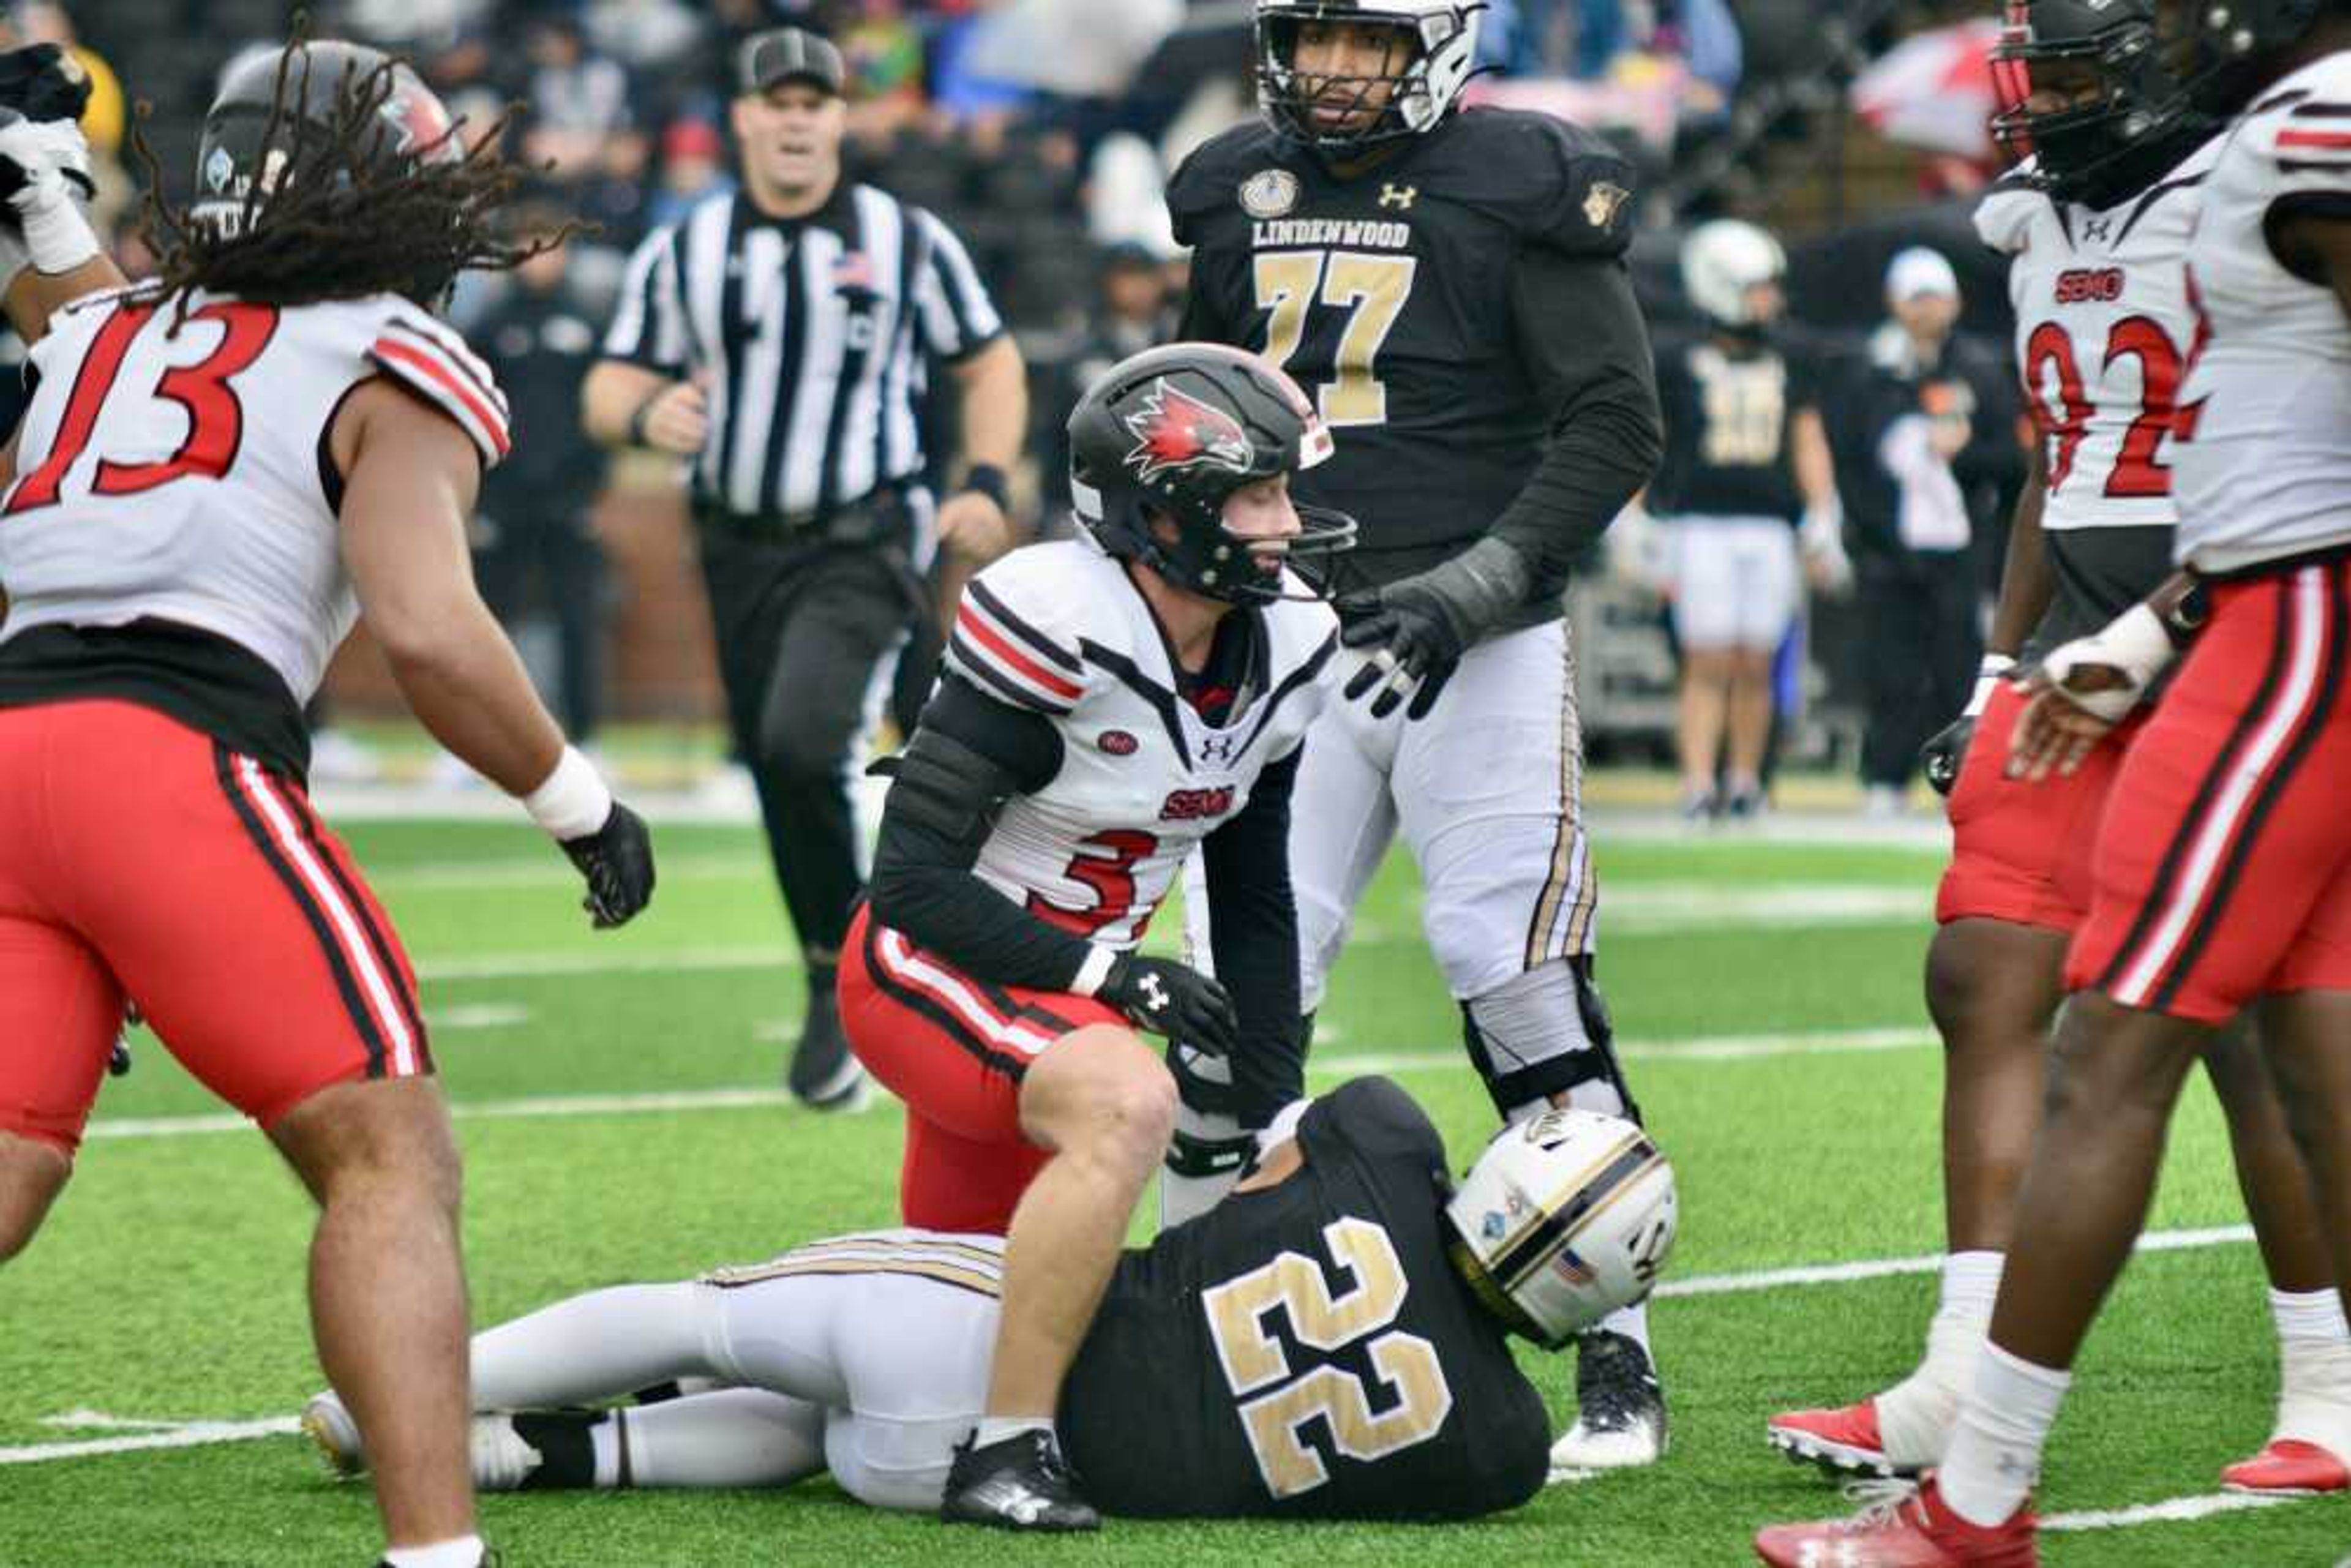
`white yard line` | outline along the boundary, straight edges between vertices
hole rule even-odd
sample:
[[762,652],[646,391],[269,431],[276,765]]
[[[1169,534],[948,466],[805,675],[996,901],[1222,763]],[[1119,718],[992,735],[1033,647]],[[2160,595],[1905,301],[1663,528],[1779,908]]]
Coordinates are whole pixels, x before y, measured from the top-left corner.
[[[163,1430],[142,1430],[131,1435],[60,1443],[0,1448],[0,1465],[38,1463],[141,1450],[191,1448],[298,1433],[298,1417],[287,1416],[248,1421],[199,1421],[167,1426]],[[117,1425],[148,1427],[166,1424],[121,1421]]]
[[2229,1512],[2267,1508],[2301,1500],[2289,1496],[2223,1493],[2170,1499],[2160,1502],[2113,1510],[2080,1511],[2041,1516],[2039,1525],[2043,1531],[2069,1531],[2121,1528],[2153,1522],[2189,1522]]
[[[778,1106],[795,1103],[789,1093],[777,1088],[742,1087],[656,1092],[531,1096],[453,1103],[453,1113],[458,1120],[498,1120],[678,1113]],[[1917,1049],[1934,1042],[1932,1032],[1917,1029],[1883,1029],[1722,1036],[1626,1043],[1622,1053],[1635,1060],[1742,1060],[1826,1054],[1871,1053]],[[85,1131],[85,1140],[155,1139],[243,1131],[251,1125],[244,1117],[225,1113],[142,1118],[99,1117]],[[1322,1057],[1309,1063],[1311,1075],[1322,1082],[1370,1075],[1463,1071],[1459,1058],[1447,1051],[1426,1053],[1345,1054]],[[451,1009],[455,1027],[495,1028],[523,1020],[513,1016],[527,1009],[486,1006],[475,1010]],[[774,1025],[756,1030],[763,1040],[789,1026]],[[435,1013],[437,1027],[452,1027],[450,1016]]]
[[[1691,1297],[1765,1291],[1788,1287],[1845,1283],[1881,1278],[1938,1273],[1943,1265],[1942,1255],[1917,1256],[1692,1277],[1665,1281],[1655,1292],[1659,1297]],[[2189,1250],[2252,1242],[2254,1234],[2249,1225],[2156,1231],[2143,1234],[2136,1249],[2146,1252]]]

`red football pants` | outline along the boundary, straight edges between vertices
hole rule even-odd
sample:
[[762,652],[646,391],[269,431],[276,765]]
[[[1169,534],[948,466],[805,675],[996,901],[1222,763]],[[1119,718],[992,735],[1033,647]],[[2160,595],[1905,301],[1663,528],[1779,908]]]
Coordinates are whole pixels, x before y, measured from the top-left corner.
[[172,1053],[213,1092],[267,1128],[317,1090],[349,1079],[416,1076],[433,1071],[412,969],[382,911],[343,846],[317,817],[298,786],[157,712],[120,701],[89,701],[0,709],[0,1129],[75,1149],[128,1000],[135,1002]]
[[2337,560],[2213,586],[2212,621],[2126,757],[2106,808],[2095,853],[2093,910],[2068,955],[2067,988],[2095,988],[2123,1006],[2218,1024],[2265,992],[2351,988],[2351,813],[2344,796],[2351,758],[2351,561]]
[[982,983],[871,919],[870,909],[861,906],[847,936],[839,973],[838,999],[843,1028],[859,1060],[906,1105],[906,1143],[902,1168],[901,1207],[904,1223],[922,1229],[1002,1235],[1021,1195],[1050,1155],[1025,1140],[1019,1118],[1020,1085],[1031,1060],[1071,1031],[1094,1024],[1126,1025],[1123,1017],[1104,1004],[1077,996]]

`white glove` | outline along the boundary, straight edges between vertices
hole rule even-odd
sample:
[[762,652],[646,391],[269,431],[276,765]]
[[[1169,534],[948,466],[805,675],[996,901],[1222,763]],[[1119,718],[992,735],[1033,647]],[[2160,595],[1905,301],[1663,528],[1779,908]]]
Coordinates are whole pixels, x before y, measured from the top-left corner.
[[65,120],[34,122],[16,116],[0,124],[0,188],[11,187],[5,202],[16,223],[0,222],[0,294],[29,266],[52,276],[71,271],[99,255],[101,247],[81,208],[95,192],[88,145],[77,123]]
[[[2179,652],[2159,614],[2145,603],[2134,605],[2099,632],[2059,646],[2042,662],[2041,672],[2064,698],[2095,717],[2113,724],[2126,717]],[[2079,690],[2068,677],[2093,667],[2108,668],[2122,676],[2121,683],[2101,690]]]
[[1806,507],[1798,532],[1798,543],[1811,577],[1822,591],[1840,598],[1852,589],[1855,575],[1842,538],[1843,517],[1840,507],[1831,504]]
[[1676,538],[1670,525],[1661,522],[1636,500],[1621,512],[1604,536],[1608,564],[1616,575],[1661,598],[1670,596],[1676,586]]

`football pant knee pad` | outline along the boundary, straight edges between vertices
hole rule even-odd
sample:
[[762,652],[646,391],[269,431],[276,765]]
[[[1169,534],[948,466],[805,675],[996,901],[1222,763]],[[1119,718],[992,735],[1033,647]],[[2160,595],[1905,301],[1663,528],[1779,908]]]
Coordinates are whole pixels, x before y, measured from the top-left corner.
[[1180,1091],[1176,1126],[1164,1163],[1161,1182],[1161,1227],[1166,1228],[1207,1210],[1230,1191],[1256,1150],[1255,1139],[1236,1116],[1230,1063],[1228,1058],[1177,1042],[1170,1044],[1166,1061]]
[[1465,1043],[1498,1111],[1506,1121],[1518,1121],[1558,1102],[1639,1122],[1640,1113],[1626,1084],[1613,1046],[1613,1029],[1604,1002],[1592,977],[1589,956],[1548,960],[1489,992],[1462,1004]]

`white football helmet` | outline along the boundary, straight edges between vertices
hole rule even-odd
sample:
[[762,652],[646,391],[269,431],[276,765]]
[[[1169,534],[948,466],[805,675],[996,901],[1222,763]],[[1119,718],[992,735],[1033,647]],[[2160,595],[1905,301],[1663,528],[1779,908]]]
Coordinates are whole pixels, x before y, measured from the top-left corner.
[[1692,303],[1715,325],[1732,330],[1751,330],[1766,323],[1758,320],[1750,295],[1758,286],[1779,283],[1787,272],[1787,258],[1782,245],[1769,232],[1743,221],[1725,219],[1704,224],[1687,235],[1680,252],[1680,269],[1685,289]]
[[1671,1166],[1641,1128],[1624,1119],[1577,1109],[1556,1109],[1501,1129],[1473,1166],[1446,1208],[1465,1272],[1483,1300],[1519,1332],[1549,1347],[1558,1347],[1615,1311],[1646,1300],[1670,1252],[1677,1227],[1677,1193]]
[[[1325,152],[1348,152],[1433,130],[1454,110],[1476,68],[1480,0],[1256,0],[1257,77],[1261,110],[1273,125]],[[1415,46],[1405,60],[1379,76],[1301,78],[1292,66],[1299,26],[1310,21],[1391,26],[1407,35]],[[1384,83],[1390,88],[1385,112],[1360,130],[1335,132],[1317,127],[1316,102],[1332,93],[1353,91],[1359,105]]]

